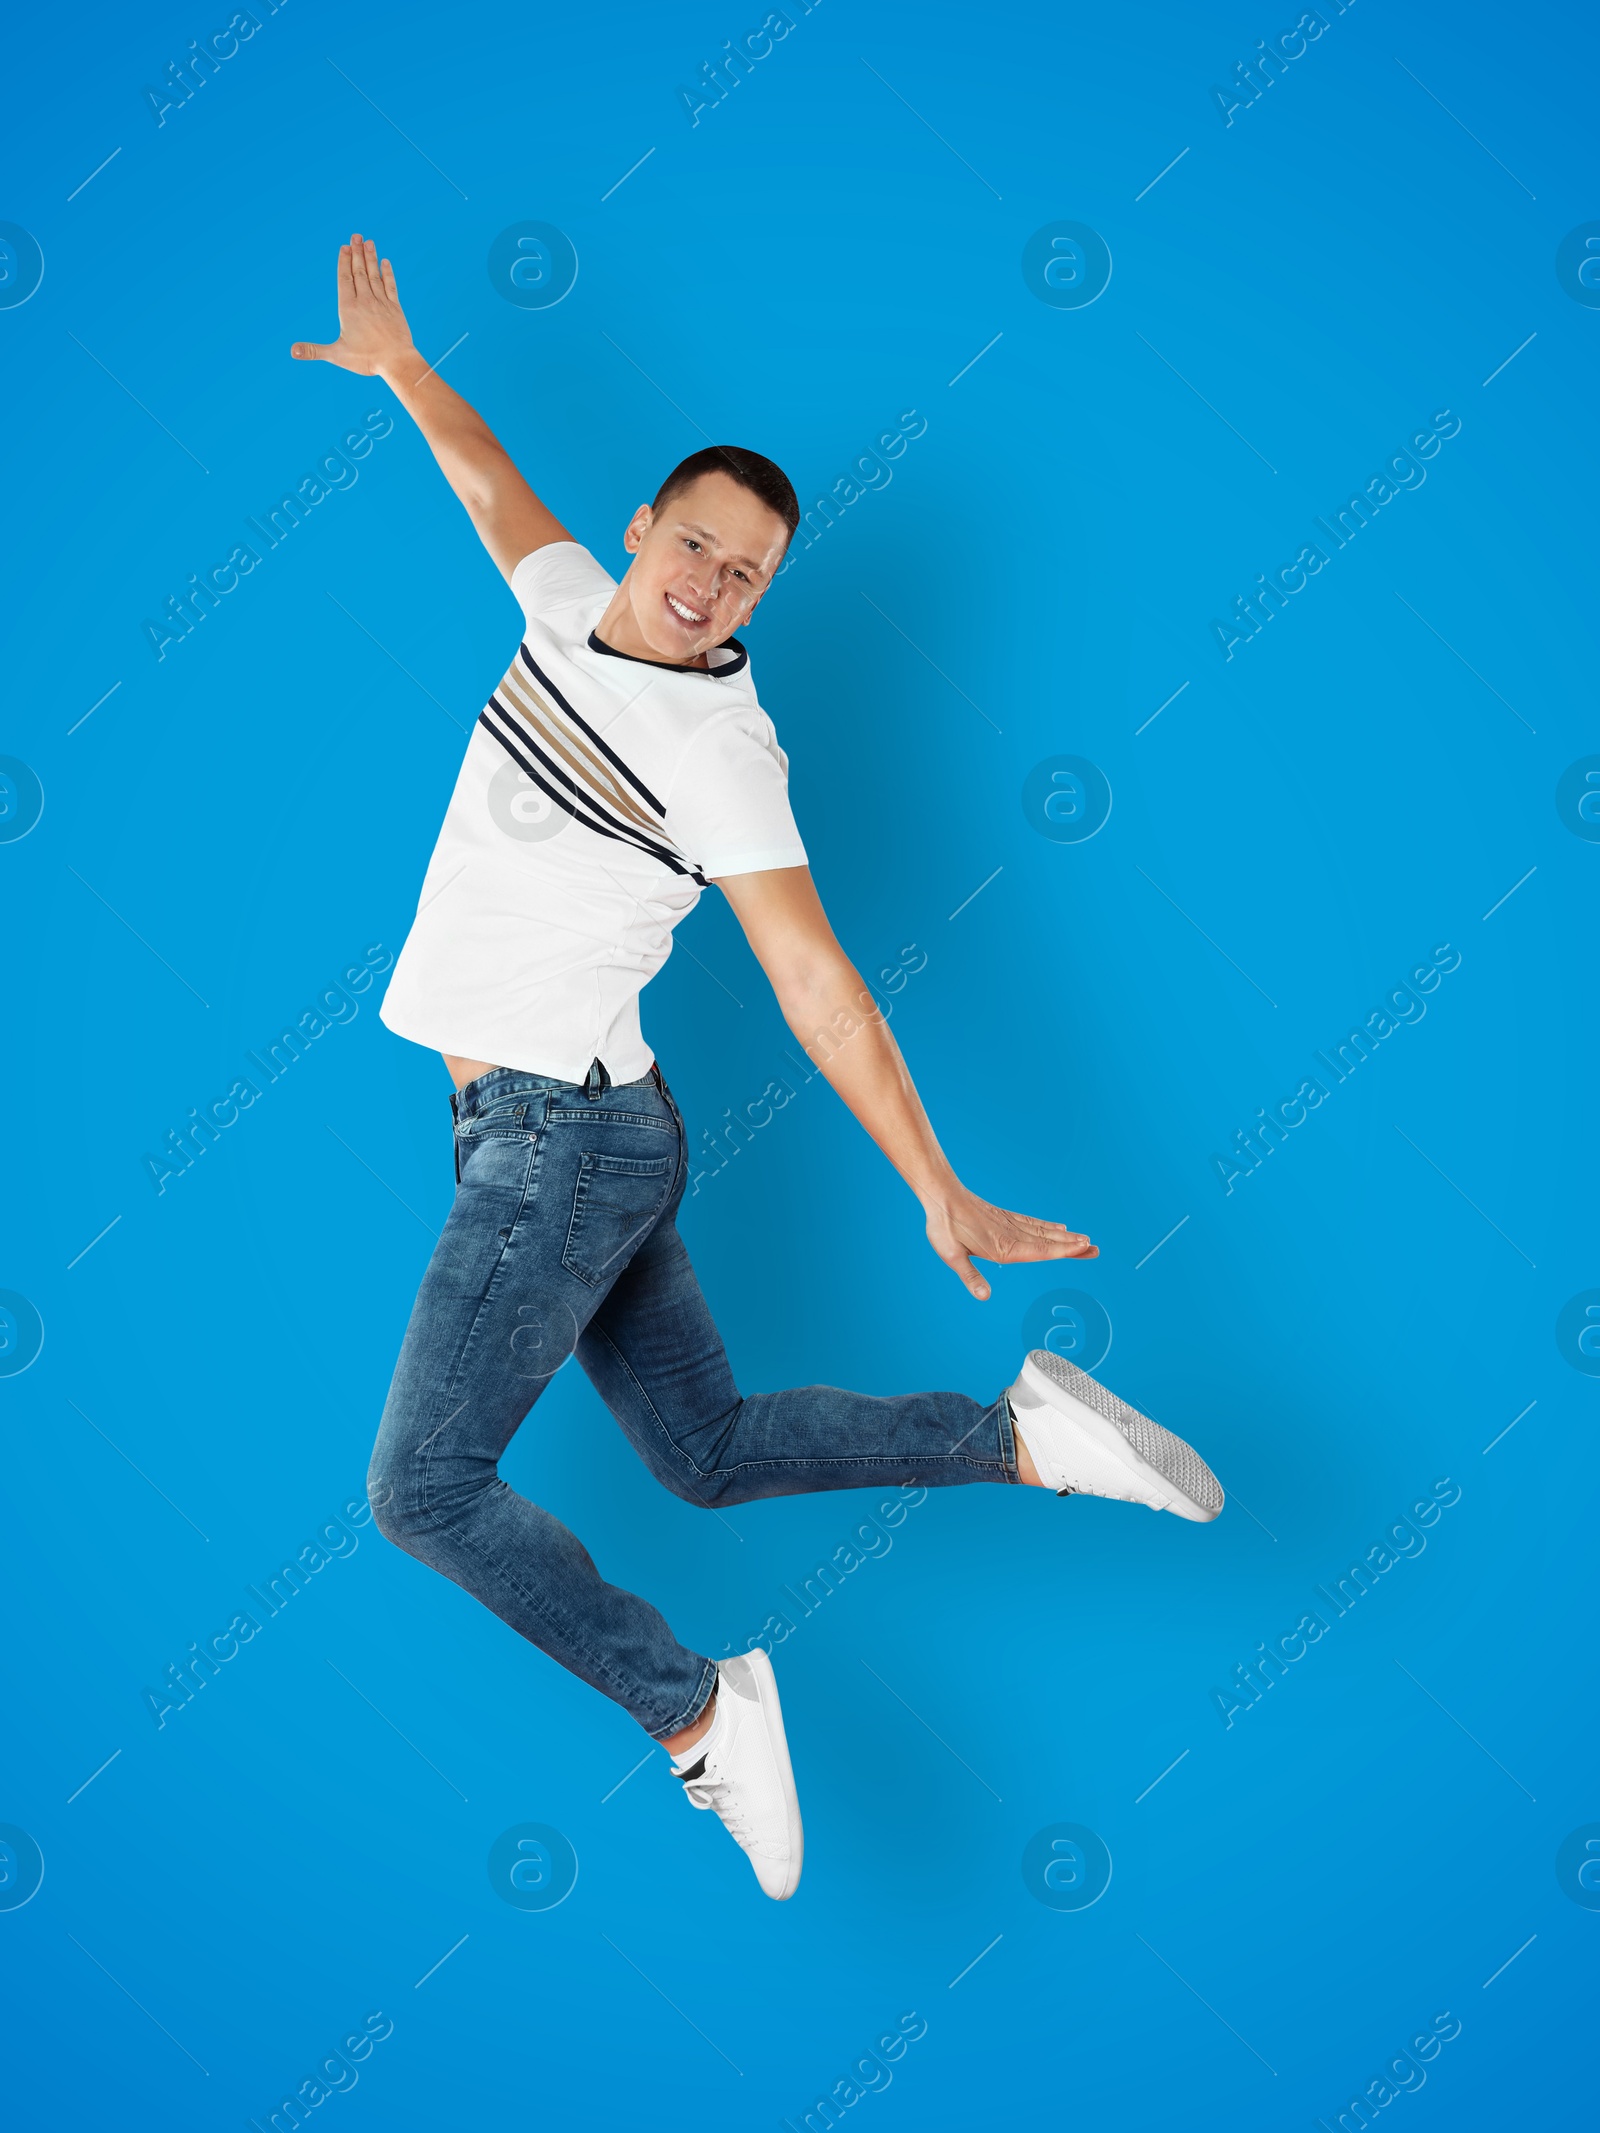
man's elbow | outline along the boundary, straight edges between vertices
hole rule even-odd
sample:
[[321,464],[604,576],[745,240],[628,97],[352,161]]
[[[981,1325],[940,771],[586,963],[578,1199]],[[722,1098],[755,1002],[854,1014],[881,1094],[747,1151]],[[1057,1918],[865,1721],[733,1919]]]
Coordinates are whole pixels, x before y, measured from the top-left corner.
[[793,1011],[810,1014],[831,997],[844,995],[850,988],[856,973],[835,943],[793,944],[783,956],[765,961],[766,974],[781,1008],[787,1014]]
[[774,991],[787,1023],[803,1043],[808,1043],[815,1032],[831,1032],[836,1036],[848,1035],[868,1020],[882,1020],[881,1008],[855,968],[841,953],[789,968],[773,978]]
[[492,518],[503,514],[522,479],[510,457],[491,433],[485,431],[483,437],[475,441],[476,448],[463,453],[460,465],[460,492],[474,514]]

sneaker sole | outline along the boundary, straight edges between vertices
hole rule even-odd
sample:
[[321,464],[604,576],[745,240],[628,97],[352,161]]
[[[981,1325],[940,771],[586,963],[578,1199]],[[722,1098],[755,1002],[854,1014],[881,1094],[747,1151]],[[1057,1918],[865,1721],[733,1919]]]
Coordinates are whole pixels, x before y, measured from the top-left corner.
[[1076,1366],[1044,1349],[1031,1351],[1020,1375],[1037,1395],[1056,1406],[1056,1396],[1064,1392],[1084,1414],[1083,1426],[1143,1483],[1155,1482],[1158,1492],[1170,1497],[1168,1509],[1195,1522],[1212,1522],[1221,1512],[1226,1498],[1217,1478],[1188,1443],[1116,1396]]
[[783,1788],[790,1849],[790,1861],[784,1885],[773,1900],[784,1901],[793,1896],[799,1884],[803,1862],[803,1829],[775,1675],[769,1656],[757,1646],[745,1654],[751,1665],[758,1692],[757,1701]]

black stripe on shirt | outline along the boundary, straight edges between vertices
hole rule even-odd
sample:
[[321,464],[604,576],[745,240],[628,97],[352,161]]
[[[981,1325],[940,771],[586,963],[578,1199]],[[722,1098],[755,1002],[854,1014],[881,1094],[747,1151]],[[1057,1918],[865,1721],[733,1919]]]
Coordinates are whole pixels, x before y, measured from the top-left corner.
[[[540,742],[537,729],[532,727],[527,719],[517,714],[515,706],[503,702],[497,692],[492,692],[486,709],[497,712],[512,736],[533,752],[548,771],[577,799],[603,817],[616,828],[636,837],[647,838],[648,833],[629,821],[561,766]],[[491,730],[500,738],[499,729],[491,725]]]
[[[709,885],[699,867],[687,864],[672,852],[628,826],[590,818],[571,799],[552,786],[516,744],[491,721],[486,708],[478,721],[540,790],[579,824],[654,858],[674,872],[688,877],[702,887]],[[571,784],[535,747],[535,752],[553,774]],[[598,815],[601,811],[588,794],[578,795]]]
[[659,817],[664,819],[665,808],[598,732],[582,718],[538,665],[524,643],[520,648],[520,657],[557,705],[596,746],[615,769],[622,774]]
[[[523,721],[510,715],[497,695],[492,695],[480,719],[532,776],[534,772],[512,744],[518,742],[535,756],[547,774],[566,788],[569,799],[541,781],[541,787],[586,826],[595,826],[579,809],[578,803],[597,817],[607,833],[670,863],[672,857],[669,848],[611,810],[582,785],[576,782],[539,744]],[[504,732],[488,717],[491,711],[497,712],[510,732]]]
[[[534,736],[573,773],[563,781],[608,810],[610,815],[637,830],[656,831],[657,824],[636,819],[646,814],[616,777],[607,785],[607,767],[581,739],[564,725],[560,715],[514,665],[488,700],[518,737]],[[530,704],[524,705],[518,690],[527,694]]]
[[[696,874],[669,851],[630,826],[606,816],[590,796],[574,787],[582,806],[555,787],[515,741],[494,724],[486,708],[479,721],[519,767],[562,810],[584,827],[649,855],[676,872]],[[518,726],[517,735],[552,775],[571,785]]]

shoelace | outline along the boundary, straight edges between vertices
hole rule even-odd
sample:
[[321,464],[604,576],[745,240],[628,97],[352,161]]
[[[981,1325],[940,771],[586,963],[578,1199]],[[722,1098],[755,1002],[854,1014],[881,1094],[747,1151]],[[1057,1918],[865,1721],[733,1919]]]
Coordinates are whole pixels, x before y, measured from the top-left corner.
[[707,1777],[686,1781],[685,1791],[695,1806],[716,1812],[734,1839],[743,1847],[754,1841],[755,1834],[748,1823],[743,1807],[729,1779]]

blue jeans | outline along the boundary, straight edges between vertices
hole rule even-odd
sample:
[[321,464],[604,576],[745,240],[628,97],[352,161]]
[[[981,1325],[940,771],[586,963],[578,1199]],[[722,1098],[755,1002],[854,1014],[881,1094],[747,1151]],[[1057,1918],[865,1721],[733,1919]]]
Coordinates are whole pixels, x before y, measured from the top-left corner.
[[820,1385],[742,1398],[674,1221],[689,1169],[683,1121],[658,1069],[628,1086],[605,1086],[598,1067],[585,1085],[495,1068],[453,1097],[458,1190],[413,1309],[372,1458],[368,1487],[379,1529],[407,1551],[450,1577],[552,1658],[624,1706],[654,1738],[670,1735],[696,1719],[715,1689],[715,1662],[684,1647],[650,1603],[604,1581],[576,1536],[500,1478],[497,1462],[552,1375],[573,1353],[652,1474],[685,1502],[709,1508],[800,1492],[890,1485],[1017,1481],[1015,1446],[1003,1398],[988,1406],[952,1391],[877,1398]]

